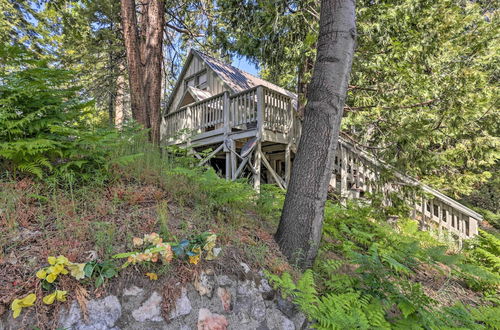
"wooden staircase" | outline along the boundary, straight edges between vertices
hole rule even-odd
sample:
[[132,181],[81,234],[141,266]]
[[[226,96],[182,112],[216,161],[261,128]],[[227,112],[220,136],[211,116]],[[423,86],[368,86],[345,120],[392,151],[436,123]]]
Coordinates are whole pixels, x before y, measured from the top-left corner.
[[[200,163],[204,164],[212,158],[225,162],[226,178],[234,180],[240,177],[246,168],[250,170],[253,176],[254,186],[258,189],[263,171],[267,174],[268,182],[274,182],[285,190],[290,175],[292,154],[296,151],[301,132],[301,122],[295,117],[296,99],[263,86],[257,86],[239,93],[231,94],[227,91],[183,107],[174,112],[165,115],[162,130],[163,144],[168,145],[179,145],[192,147],[196,157],[201,158],[196,150],[212,148],[213,152]],[[341,136],[338,143],[336,158],[330,185],[342,200],[363,198],[368,194],[381,196],[383,205],[390,206],[397,200],[404,200],[411,209],[411,216],[419,221],[423,230],[435,229],[440,235],[449,234],[461,244],[463,239],[470,238],[478,234],[478,222],[482,220],[481,215],[449,197],[409,176],[399,172],[364,150],[357,147]],[[241,150],[253,139],[254,147],[245,157],[241,157]],[[284,170],[280,170],[280,163],[284,165]]]
[[461,244],[462,240],[473,237],[478,234],[478,222],[482,220],[481,215],[453,199],[407,175],[403,174],[387,164],[379,160],[369,153],[357,147],[341,136],[338,143],[334,171],[330,183],[332,187],[342,200],[363,198],[367,194],[379,194],[385,207],[392,205],[395,198],[404,200],[411,209],[411,216],[420,222],[420,227],[426,230],[433,229],[437,231],[439,235],[449,234]]

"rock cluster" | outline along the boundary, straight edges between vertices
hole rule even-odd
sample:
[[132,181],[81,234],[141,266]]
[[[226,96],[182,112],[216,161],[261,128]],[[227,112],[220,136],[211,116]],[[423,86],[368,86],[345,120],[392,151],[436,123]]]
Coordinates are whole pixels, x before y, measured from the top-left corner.
[[[192,283],[182,288],[181,294],[166,320],[161,313],[162,293],[131,285],[118,296],[111,295],[102,299],[90,300],[88,304],[88,319],[84,320],[78,304],[74,301],[67,310],[62,311],[59,322],[59,327],[64,329],[95,330],[177,329],[220,330],[231,329],[246,330],[254,329],[289,330],[306,328],[307,322],[304,315],[298,311],[294,305],[284,300],[274,292],[262,274],[251,274],[247,265],[241,265],[248,276],[239,279],[224,275],[217,275],[208,271],[204,272]],[[0,330],[18,329],[10,316],[2,322],[0,319]]]

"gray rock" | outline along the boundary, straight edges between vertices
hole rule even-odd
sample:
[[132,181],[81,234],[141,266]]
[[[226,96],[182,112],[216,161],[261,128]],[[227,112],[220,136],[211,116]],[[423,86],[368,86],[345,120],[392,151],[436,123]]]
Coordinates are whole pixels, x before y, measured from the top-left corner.
[[264,300],[262,296],[256,287],[254,282],[248,280],[240,283],[237,289],[237,294],[235,306],[234,310],[242,314],[239,318],[246,319],[243,314],[248,314],[248,317],[260,323],[260,322],[264,320],[266,315],[266,306]]
[[241,262],[240,265],[242,268],[244,272],[245,273],[246,273],[250,272],[251,268],[245,263]]
[[234,281],[227,276],[226,275],[216,276],[216,281],[218,286],[225,287],[234,285]]
[[176,304],[175,308],[170,314],[170,319],[173,319],[182,316],[187,315],[191,313],[192,309],[191,303],[187,295],[187,291],[186,288],[182,288],[181,296],[176,300]]
[[144,291],[144,290],[134,285],[128,288],[124,289],[123,294],[123,296],[136,296],[141,295]]
[[294,324],[296,329],[310,329],[307,327],[309,323],[304,313],[300,312],[296,313],[291,319]]
[[62,316],[60,320],[60,327],[67,329],[84,330],[120,330],[114,325],[121,316],[121,306],[117,297],[112,295],[100,300],[90,300],[87,305],[88,311],[89,322],[85,323],[83,319],[82,314],[78,305],[75,300],[71,305],[70,309],[66,314],[63,310],[61,314]]
[[137,309],[132,312],[132,317],[137,321],[142,322],[149,321],[160,322],[164,320],[161,316],[161,307],[162,297],[158,293],[154,291],[150,297]]
[[267,280],[268,279],[262,278],[261,279],[258,288],[259,291],[266,300],[270,300],[274,298],[274,291]]
[[282,298],[278,293],[277,298],[277,306],[280,311],[288,317],[291,318],[299,312],[298,308],[292,302],[287,299]]
[[266,318],[267,326],[269,329],[284,330],[295,330],[296,328],[293,322],[289,319],[281,312],[278,310],[273,308],[273,309],[268,309]]

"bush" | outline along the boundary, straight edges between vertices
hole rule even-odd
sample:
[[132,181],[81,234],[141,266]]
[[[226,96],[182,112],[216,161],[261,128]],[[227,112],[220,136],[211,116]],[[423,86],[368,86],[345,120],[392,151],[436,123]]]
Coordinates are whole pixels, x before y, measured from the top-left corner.
[[[268,275],[275,287],[280,289],[283,294],[291,297],[314,323],[316,328],[322,329],[423,328],[427,329],[456,328],[481,329],[496,322],[493,316],[499,307],[483,306],[477,309],[458,304],[446,308],[426,293],[418,275],[423,272],[429,276],[442,276],[448,281],[467,284],[471,289],[487,294],[498,290],[498,277],[494,272],[497,262],[493,255],[498,247],[490,235],[483,233],[466,255],[451,254],[447,245],[438,241],[428,233],[418,231],[415,221],[403,218],[394,226],[387,224],[383,210],[349,203],[347,208],[327,203],[323,237],[320,253],[312,270],[307,271],[295,282],[286,272],[283,276]],[[495,302],[493,295],[490,301]]]
[[119,144],[127,141],[131,136],[109,128],[91,126],[86,119],[92,116],[93,103],[82,96],[82,92],[78,86],[74,85],[72,72],[51,67],[46,61],[35,60],[29,52],[18,48],[4,47],[0,60],[4,65],[0,73],[0,169],[9,172],[15,176],[24,175],[31,175],[41,178],[48,174],[58,174],[68,177],[77,176],[84,179],[94,179],[109,165],[110,157]]

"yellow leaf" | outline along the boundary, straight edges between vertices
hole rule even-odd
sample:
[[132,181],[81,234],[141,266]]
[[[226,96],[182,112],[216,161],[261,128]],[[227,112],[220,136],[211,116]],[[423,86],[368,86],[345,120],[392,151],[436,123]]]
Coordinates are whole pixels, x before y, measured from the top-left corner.
[[48,275],[45,280],[49,283],[53,283],[57,278],[57,274],[53,273],[52,273]]
[[53,293],[52,293],[48,295],[47,295],[43,298],[43,302],[48,305],[50,305],[55,301],[56,297],[56,292],[55,292]]
[[69,263],[67,266],[71,273],[71,276],[78,280],[82,279],[86,276],[85,275],[84,271],[85,263]]
[[156,280],[158,279],[158,275],[155,273],[146,273],[145,275],[149,277],[150,280]]
[[47,271],[46,273],[45,269],[41,269],[36,273],[36,277],[40,279],[45,279],[47,275]]
[[17,318],[20,314],[22,310],[22,308],[32,306],[36,300],[36,295],[32,293],[33,294],[28,294],[28,295],[21,299],[16,299],[12,302],[11,307],[11,308],[13,312],[13,318]]
[[25,297],[21,299],[22,308],[23,307],[28,307],[33,305],[36,300],[36,295],[34,293],[30,293],[32,294],[29,294]]
[[57,265],[53,267],[53,269],[52,273],[59,274],[61,273],[65,270],[63,265],[61,264],[57,264]]
[[48,262],[50,265],[54,265],[56,264],[56,260],[57,260],[55,257],[51,256],[48,257]]
[[58,290],[57,289],[55,293],[56,295],[56,300],[60,301],[61,302],[65,302],[66,300],[67,291]]
[[65,265],[69,262],[67,258],[64,256],[61,255],[56,258],[56,263]]
[[22,308],[20,307],[16,309],[13,309],[13,317],[14,319],[18,317],[20,315]]
[[194,256],[189,256],[189,263],[194,264],[196,265],[200,260],[200,255],[196,255]]

